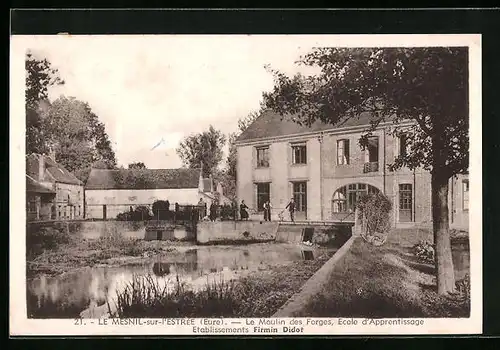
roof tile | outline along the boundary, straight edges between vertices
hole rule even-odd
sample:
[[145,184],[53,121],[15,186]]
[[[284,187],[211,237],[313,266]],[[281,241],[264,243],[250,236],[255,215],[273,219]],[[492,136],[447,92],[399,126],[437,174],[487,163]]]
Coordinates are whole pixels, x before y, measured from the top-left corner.
[[102,169],[92,169],[86,184],[86,189],[91,190],[120,189],[171,189],[194,188],[198,188],[199,184],[199,179],[200,169],[195,169],[182,168],[178,169],[118,169],[114,170]]
[[238,141],[247,141],[257,139],[283,136],[329,130],[336,128],[341,128],[345,127],[369,125],[372,118],[371,114],[367,112],[362,113],[355,117],[348,117],[341,119],[337,124],[328,124],[317,120],[309,127],[300,125],[293,121],[294,115],[289,115],[283,116],[270,110],[266,110],[238,137]]
[[[38,154],[32,154],[27,157],[26,162],[26,170],[27,174],[36,179],[38,178],[39,164],[42,158],[44,160],[45,168],[44,178],[41,180],[48,181],[52,181],[51,177],[57,182],[63,183],[70,184],[82,185],[82,182],[60,164],[56,162],[48,156],[42,156]],[[47,171],[51,175],[47,177]]]

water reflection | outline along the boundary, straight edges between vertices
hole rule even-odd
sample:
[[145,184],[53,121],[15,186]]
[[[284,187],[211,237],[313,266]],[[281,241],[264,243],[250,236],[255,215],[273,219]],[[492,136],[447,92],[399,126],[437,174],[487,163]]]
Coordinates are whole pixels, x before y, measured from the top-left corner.
[[314,260],[314,250],[303,250],[299,246],[287,244],[257,244],[252,246],[238,247],[199,247],[179,252],[173,252],[158,259],[146,259],[139,263],[115,267],[105,267],[89,268],[55,277],[42,277],[28,281],[28,316],[32,318],[67,318],[76,317],[84,310],[91,306],[107,308],[107,302],[113,305],[117,292],[121,290],[138,275],[154,275],[160,285],[173,286],[177,279],[190,285],[195,288],[205,285],[208,277],[227,280],[238,277],[245,270],[264,270],[273,265],[287,263],[298,260]]

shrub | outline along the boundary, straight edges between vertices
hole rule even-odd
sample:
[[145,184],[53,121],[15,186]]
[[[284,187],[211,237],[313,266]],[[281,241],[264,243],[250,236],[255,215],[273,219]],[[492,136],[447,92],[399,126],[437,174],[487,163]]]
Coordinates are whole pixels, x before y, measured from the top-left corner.
[[221,220],[225,221],[230,220],[235,220],[235,216],[237,211],[236,207],[232,205],[225,204],[220,207],[221,211],[220,209]]
[[199,217],[200,213],[199,209],[193,206],[183,206],[181,210],[180,208],[175,212],[175,216],[176,220],[189,221],[197,221]]
[[387,234],[390,228],[390,213],[392,205],[389,199],[382,192],[377,192],[364,195],[358,200],[356,207],[359,212],[363,229],[362,236],[365,240],[375,245],[383,245],[387,239]]
[[173,217],[173,213],[170,210],[170,202],[167,200],[158,200],[154,202],[152,206],[153,216],[155,219],[164,220],[169,220]]
[[120,221],[138,221],[149,220],[153,217],[152,216],[148,207],[146,206],[139,206],[134,209],[133,210],[124,212],[117,215],[116,219]]
[[28,256],[32,256],[37,255],[42,253],[46,250],[53,250],[60,246],[60,245],[69,243],[71,238],[67,232],[65,228],[61,227],[58,228],[54,227],[38,227],[40,228],[28,229],[26,239],[26,244]]
[[428,241],[420,241],[420,242],[414,245],[412,249],[414,254],[420,262],[428,264],[434,264],[434,260],[435,256],[434,246]]
[[464,278],[460,280],[456,281],[456,289],[460,296],[461,295],[465,300],[470,300],[470,278],[468,274],[466,274]]

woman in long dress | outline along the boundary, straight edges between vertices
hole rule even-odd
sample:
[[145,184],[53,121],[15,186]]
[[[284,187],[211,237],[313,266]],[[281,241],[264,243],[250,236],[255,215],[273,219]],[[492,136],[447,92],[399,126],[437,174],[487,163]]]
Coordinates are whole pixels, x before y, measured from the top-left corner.
[[248,218],[249,216],[247,211],[248,207],[244,202],[244,200],[243,199],[240,205],[240,216],[241,220],[248,220]]

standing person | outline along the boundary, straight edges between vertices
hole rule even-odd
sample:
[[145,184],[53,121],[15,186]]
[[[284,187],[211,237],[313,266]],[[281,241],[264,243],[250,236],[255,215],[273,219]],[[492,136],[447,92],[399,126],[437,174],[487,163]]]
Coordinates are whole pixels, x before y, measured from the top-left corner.
[[216,219],[217,215],[216,210],[217,212],[217,206],[215,202],[216,201],[213,201],[210,206],[210,212],[209,217],[210,215],[210,219],[213,223]]
[[289,211],[291,221],[294,222],[294,218],[295,206],[294,198],[291,198],[290,202],[289,202],[285,208],[286,209],[290,210]]
[[246,209],[248,209],[248,207],[245,203],[243,199],[240,205],[240,216],[241,220],[245,220],[244,219],[248,220],[248,213]]
[[267,211],[268,211],[267,215],[268,221],[271,221],[271,212],[272,206],[269,200],[267,203],[268,204],[267,207]]
[[197,205],[198,207],[199,214],[200,216],[200,220],[202,220],[206,215],[205,210],[206,212],[206,204],[203,199],[204,198],[200,198],[200,199]]
[[263,209],[264,221],[268,221],[268,201],[265,201],[263,205]]

